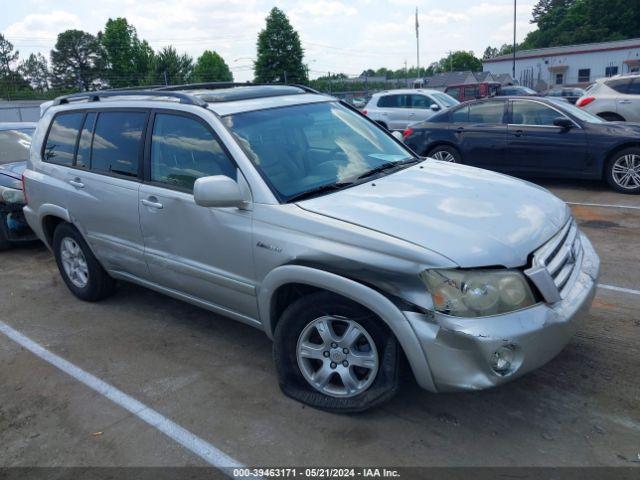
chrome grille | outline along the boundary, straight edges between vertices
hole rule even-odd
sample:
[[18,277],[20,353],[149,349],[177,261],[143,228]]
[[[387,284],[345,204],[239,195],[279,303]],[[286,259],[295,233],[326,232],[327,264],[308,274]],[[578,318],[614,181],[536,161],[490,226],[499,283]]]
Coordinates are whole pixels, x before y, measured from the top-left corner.
[[554,303],[565,298],[572,285],[579,270],[583,254],[578,227],[575,220],[571,219],[561,231],[533,254],[532,267],[524,272],[538,288],[548,302]]

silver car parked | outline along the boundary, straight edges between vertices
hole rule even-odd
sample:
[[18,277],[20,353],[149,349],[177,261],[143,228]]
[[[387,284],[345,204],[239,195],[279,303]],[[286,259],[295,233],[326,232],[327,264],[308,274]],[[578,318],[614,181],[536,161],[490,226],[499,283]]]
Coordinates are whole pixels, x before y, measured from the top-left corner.
[[342,412],[363,410],[389,399],[396,392],[403,355],[420,385],[429,391],[484,389],[512,380],[548,362],[566,346],[594,295],[600,262],[589,241],[578,229],[566,205],[544,189],[510,177],[470,167],[419,158],[385,130],[349,106],[302,86],[206,86],[170,90],[102,92],[60,98],[45,112],[35,134],[25,179],[28,204],[24,210],[30,226],[53,251],[66,286],[81,300],[97,301],[113,293],[116,280],[136,283],[262,329],[272,339],[279,382],[285,394],[317,408]]

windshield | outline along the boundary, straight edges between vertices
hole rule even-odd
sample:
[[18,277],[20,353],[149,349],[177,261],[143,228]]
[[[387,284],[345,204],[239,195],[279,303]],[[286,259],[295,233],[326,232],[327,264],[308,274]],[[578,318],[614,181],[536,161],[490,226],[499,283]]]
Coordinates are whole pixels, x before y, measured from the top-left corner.
[[450,107],[454,106],[459,104],[460,102],[449,95],[444,93],[434,93],[430,95],[432,96],[443,105],[447,108]]
[[240,113],[224,117],[225,122],[253,163],[279,199],[285,202],[306,192],[333,186],[355,182],[372,170],[399,164],[415,157],[387,133],[366,119],[336,102],[319,103]]
[[564,99],[560,99],[550,98],[549,100],[553,102],[562,108],[566,112],[572,115],[582,121],[589,123],[598,124],[605,123],[605,120],[597,116],[583,110],[570,103],[566,102]]
[[0,165],[15,162],[24,161],[28,160],[31,141],[31,138],[35,129],[16,129],[12,130],[4,130],[0,131]]

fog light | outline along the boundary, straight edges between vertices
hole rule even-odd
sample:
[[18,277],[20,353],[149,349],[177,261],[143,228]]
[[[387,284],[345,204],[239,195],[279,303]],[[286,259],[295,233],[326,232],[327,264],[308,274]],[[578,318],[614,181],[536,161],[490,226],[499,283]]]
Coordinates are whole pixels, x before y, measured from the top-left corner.
[[505,375],[511,371],[514,361],[515,357],[515,353],[516,347],[513,345],[507,345],[501,347],[494,352],[490,360],[492,369],[497,373],[501,375]]

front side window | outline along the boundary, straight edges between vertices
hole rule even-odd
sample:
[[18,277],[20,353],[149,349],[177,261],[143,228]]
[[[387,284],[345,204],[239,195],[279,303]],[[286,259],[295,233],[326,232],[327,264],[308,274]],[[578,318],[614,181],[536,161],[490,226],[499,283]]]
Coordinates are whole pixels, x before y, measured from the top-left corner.
[[0,131],[0,165],[15,162],[24,161],[28,160],[32,134],[33,136],[34,129],[17,129],[13,130],[6,130]]
[[451,107],[459,104],[460,102],[447,93],[434,93],[433,96],[436,100],[438,100],[440,104],[445,106],[445,108]]
[[380,128],[336,102],[323,102],[311,104],[240,113],[224,117],[224,122],[234,135],[237,141],[279,199],[284,202],[319,189],[356,184],[372,170],[381,167],[392,167],[406,160],[415,160],[414,156]]
[[130,177],[137,177],[141,150],[141,142],[147,114],[146,112],[135,112],[107,111],[99,113],[95,126],[91,153],[91,170],[101,173],[115,174]]
[[561,114],[555,110],[547,106],[537,102],[519,101],[512,101],[512,119],[511,123],[515,125],[546,126],[553,126],[555,119],[561,116]]
[[495,124],[503,124],[504,108],[504,102],[493,101],[474,104],[469,106],[469,123]]
[[438,104],[433,100],[425,95],[411,95],[411,104],[412,108],[421,109],[428,109],[434,104]]
[[236,179],[236,167],[208,128],[198,120],[180,115],[166,114],[156,114],[154,122],[151,143],[151,180],[172,187],[192,192],[195,181],[199,178],[208,176],[223,175]]
[[44,153],[44,161],[60,165],[72,166],[77,137],[83,120],[84,115],[83,111],[57,114],[53,121],[45,144]]

